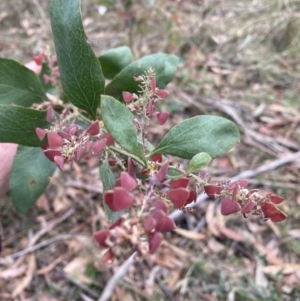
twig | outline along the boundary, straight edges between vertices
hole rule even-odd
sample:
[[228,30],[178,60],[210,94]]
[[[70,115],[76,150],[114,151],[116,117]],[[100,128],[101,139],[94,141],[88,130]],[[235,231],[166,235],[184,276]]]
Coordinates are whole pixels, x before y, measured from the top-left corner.
[[101,295],[98,300],[99,301],[104,301],[108,300],[111,296],[114,289],[118,283],[118,282],[127,272],[129,268],[134,262],[135,256],[136,256],[136,252],[135,252],[121,265],[117,271],[108,282],[105,287]]
[[54,269],[57,270],[64,278],[77,287],[81,290],[85,292],[91,297],[96,298],[94,299],[98,298],[98,294],[94,291],[89,288],[85,285],[79,282],[71,277],[67,274],[61,269],[57,267]]
[[66,240],[71,238],[75,236],[67,234],[62,234],[43,241],[40,243],[27,248],[21,251],[6,256],[2,258],[0,258],[0,263],[4,263],[6,260],[13,259],[17,258],[36,251],[39,249],[44,247],[61,240]]

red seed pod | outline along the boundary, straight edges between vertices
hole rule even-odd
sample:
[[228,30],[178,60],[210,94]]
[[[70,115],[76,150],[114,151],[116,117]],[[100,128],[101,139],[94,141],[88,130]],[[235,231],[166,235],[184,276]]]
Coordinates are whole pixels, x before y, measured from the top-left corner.
[[149,232],[148,233],[152,232],[155,228],[156,224],[157,224],[155,219],[153,217],[149,216],[147,216],[146,218],[145,216],[143,223],[145,232]]
[[47,140],[50,148],[52,149],[56,149],[60,147],[63,143],[63,138],[60,136],[55,132],[48,132],[47,135]]
[[55,118],[55,114],[54,111],[52,107],[49,107],[47,111],[46,119],[49,123],[51,121]]
[[102,230],[98,231],[93,234],[94,238],[99,244],[101,246],[107,248],[108,246],[105,241],[107,238],[109,234],[109,230]]
[[155,230],[159,232],[167,232],[171,231],[176,228],[176,226],[174,222],[171,218],[167,216],[165,212],[160,209],[156,209],[158,210],[153,211],[152,216],[155,220],[156,222]]
[[121,93],[123,94],[122,95],[125,102],[127,103],[133,100],[134,96],[133,98],[133,94],[125,91]]
[[76,154],[76,159],[78,162],[83,158],[85,150],[85,148],[81,146],[80,145],[77,149]]
[[169,117],[169,112],[160,112],[162,113],[157,113],[156,116],[159,124],[162,125],[166,122]]
[[276,214],[271,217],[271,221],[276,222],[280,222],[286,219],[287,217],[287,215],[283,212],[280,210],[279,209],[276,213]]
[[176,188],[178,189],[171,190],[166,193],[171,202],[173,203],[174,207],[179,209],[183,207],[187,200],[189,196],[189,192],[187,189],[183,188]]
[[113,229],[119,227],[121,227],[125,219],[122,217],[120,218],[112,224],[110,225],[109,229]]
[[156,209],[160,209],[166,213],[167,215],[168,211],[168,205],[166,204],[167,203],[161,200],[156,200],[154,204],[154,205]]
[[100,131],[100,127],[99,122],[97,119],[95,122],[91,124],[91,126],[87,129],[87,133],[91,135],[92,136],[98,135]]
[[54,161],[58,168],[62,171],[63,171],[64,162],[64,158],[60,156],[55,156],[54,159]]
[[220,195],[221,191],[222,191],[222,187],[220,186],[209,184],[208,184],[204,186],[204,190],[206,194],[210,197],[215,197],[216,195]]
[[129,175],[130,174],[126,172],[122,172],[121,175],[120,179],[121,183],[121,186],[127,190],[129,192],[134,189],[137,185],[137,183],[135,179]]
[[113,138],[109,133],[106,133],[102,135],[101,138],[106,138],[107,140],[106,145],[109,146],[115,145],[114,144],[115,142]]
[[236,201],[236,196],[239,190],[239,186],[238,182],[237,182],[233,184],[231,192],[231,197],[232,201]]
[[156,78],[154,75],[152,78],[151,76],[150,83],[149,83],[152,93],[156,93]]
[[261,205],[261,209],[266,219],[267,218],[271,218],[277,215],[277,212],[279,212],[279,209],[272,203],[264,203]]
[[103,256],[101,260],[104,263],[108,263],[113,261],[115,257],[115,256],[112,250],[110,249],[108,249],[108,250]]
[[92,149],[94,154],[97,155],[101,153],[105,146],[107,142],[107,140],[105,139],[101,139],[92,144]]
[[280,196],[272,194],[271,194],[266,197],[273,203],[277,205],[283,202],[284,200],[284,198]]
[[168,160],[163,163],[163,164],[160,168],[157,174],[156,173],[157,181],[159,183],[163,182],[167,174],[169,167],[169,162]]
[[240,205],[235,200],[234,202],[231,198],[225,197],[223,199],[222,197],[221,208],[221,214],[224,215],[229,215],[236,212],[240,211],[241,209]]
[[132,195],[128,193],[126,189],[122,187],[117,187],[114,189],[113,198],[113,210],[111,207],[111,210],[115,211],[119,211],[124,210],[130,208],[133,204],[135,200],[135,199]]
[[162,161],[162,154],[154,154],[156,155],[152,155],[149,159],[151,161],[157,162],[161,163]]
[[46,136],[46,132],[45,130],[40,128],[36,128],[36,130],[35,130],[37,135],[39,139],[40,140],[42,141],[45,137]]
[[242,208],[241,213],[243,214],[251,212],[251,210],[255,207],[255,203],[251,201],[249,202]]
[[186,188],[189,182],[189,178],[185,177],[184,177],[177,179],[170,182],[169,184],[173,189],[180,188]]
[[156,89],[156,92],[157,96],[158,96],[162,99],[167,98],[165,97],[169,96],[169,92],[165,90],[160,89]]
[[160,245],[163,239],[163,238],[162,234],[158,232],[156,232],[148,234],[149,254],[154,254]]
[[54,162],[54,158],[55,156],[59,156],[61,155],[61,151],[59,150],[47,150],[45,151],[44,152],[45,156],[51,161]]
[[190,204],[191,203],[196,201],[197,195],[196,191],[195,190],[191,190],[190,192],[189,190],[189,195],[187,200],[185,204],[186,205]]

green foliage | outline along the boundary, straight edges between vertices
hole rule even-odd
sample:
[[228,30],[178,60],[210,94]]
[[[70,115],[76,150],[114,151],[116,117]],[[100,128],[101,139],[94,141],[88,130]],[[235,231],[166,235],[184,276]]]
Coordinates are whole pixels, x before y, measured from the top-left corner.
[[42,102],[45,98],[45,95],[42,83],[39,78],[35,73],[24,66],[13,60],[2,58],[0,58],[0,104],[9,104],[20,105],[25,107],[29,107],[34,103]]
[[223,155],[225,153],[234,146],[234,144],[238,142],[240,138],[238,129],[234,123],[224,118],[215,116],[203,115],[191,118],[184,121],[180,124],[172,128],[165,136],[158,145],[148,156],[159,153],[172,155],[178,157],[186,159],[190,159],[200,152],[206,152],[213,158]]
[[196,172],[200,170],[206,166],[211,161],[211,157],[207,153],[203,152],[201,152],[192,157],[191,161],[190,161],[188,166],[187,173],[191,173]]
[[10,180],[10,188],[13,205],[21,213],[26,213],[28,210],[45,190],[49,183],[49,179],[56,169],[55,164],[48,160],[40,148],[19,146],[14,160]]
[[35,131],[36,127],[42,128],[46,128],[49,124],[46,120],[46,111],[39,111],[31,109],[18,106],[0,105],[0,142],[9,142],[18,144],[26,146],[40,146],[43,144],[38,138]]
[[102,73],[101,66],[90,45],[87,40],[82,24],[80,8],[80,0],[52,0],[50,7],[50,16],[53,35],[60,73],[60,77],[63,90],[68,100],[76,106],[86,111],[96,120],[96,111],[100,102],[100,94],[103,94],[104,90],[105,81]]
[[142,145],[138,142],[136,130],[133,124],[133,116],[131,112],[127,108],[127,107],[112,97],[104,95],[103,94],[101,104],[101,113],[104,124],[110,134],[120,146],[124,148],[128,152],[130,156],[142,164],[147,165],[147,162],[143,153],[142,149]]
[[129,47],[125,46],[115,48],[111,49],[104,53],[99,57],[99,59],[102,69],[103,74],[105,78],[110,79],[114,78],[118,73],[132,62],[132,53]]
[[151,67],[154,68],[156,75],[156,79],[159,88],[164,88],[174,77],[175,73],[177,69],[178,59],[175,55],[166,54],[162,53],[156,53],[158,54],[149,55],[135,61],[123,69],[111,82],[105,89],[105,93],[114,97],[119,100],[122,100],[122,92],[127,91],[133,93],[137,93],[139,85],[139,82],[134,81],[132,77],[137,77],[142,74]]

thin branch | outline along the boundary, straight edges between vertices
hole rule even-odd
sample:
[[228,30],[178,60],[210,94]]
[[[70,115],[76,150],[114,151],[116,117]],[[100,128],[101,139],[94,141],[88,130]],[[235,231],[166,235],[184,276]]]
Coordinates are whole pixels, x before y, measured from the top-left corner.
[[[240,179],[247,178],[251,178],[256,176],[259,174],[273,170],[274,170],[283,165],[293,162],[298,159],[300,158],[300,151],[291,155],[281,158],[278,159],[266,164],[261,166],[258,168],[254,170],[250,170],[244,171],[237,175],[230,180],[235,181],[236,181]],[[195,207],[199,205],[199,204],[207,199],[207,195],[203,193],[198,196],[197,201],[189,206],[190,207]],[[174,220],[176,220],[182,216],[184,212],[177,210],[172,212],[169,216],[170,217]]]
[[[292,162],[300,158],[300,151],[298,152],[283,158],[280,158],[264,165],[254,170],[250,170],[242,172],[234,177],[233,176],[232,181],[236,181],[243,178],[251,178],[256,176],[259,174],[273,170],[281,166]],[[114,276],[110,279],[100,297],[97,301],[105,301],[109,299],[114,289],[117,285],[119,280],[126,274],[130,266],[134,263],[135,252],[131,257],[126,260],[118,270]],[[203,193],[203,194],[199,195],[196,202],[189,207],[195,207],[207,199],[207,195]],[[174,220],[178,219],[183,215],[182,211],[177,210],[172,212],[169,216]]]
[[117,271],[108,282],[101,295],[98,300],[99,301],[107,301],[111,296],[114,289],[117,285],[120,279],[122,279],[125,275],[130,267],[134,262],[135,256],[136,256],[136,252],[135,252],[121,265]]
[[8,260],[17,258],[36,251],[44,247],[61,240],[66,240],[71,238],[75,236],[74,235],[64,234],[62,234],[43,241],[40,243],[27,248],[21,251],[6,256],[2,258],[0,258],[0,263],[3,263]]

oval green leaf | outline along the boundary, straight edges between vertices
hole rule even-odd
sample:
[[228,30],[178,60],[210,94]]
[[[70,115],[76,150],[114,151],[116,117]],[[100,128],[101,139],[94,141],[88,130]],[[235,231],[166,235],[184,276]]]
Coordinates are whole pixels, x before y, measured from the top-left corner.
[[26,213],[29,209],[46,189],[49,183],[50,178],[56,169],[56,165],[47,159],[41,148],[18,146],[17,152],[14,158],[9,185],[13,204],[16,209],[21,213]]
[[115,48],[111,49],[104,53],[99,57],[99,59],[102,69],[103,74],[105,78],[110,79],[114,78],[118,73],[132,62],[132,53],[129,47],[125,46]]
[[194,156],[193,157],[189,163],[187,171],[187,173],[190,173],[198,171],[205,167],[211,160],[212,159],[209,154],[205,153],[206,152],[202,152],[200,153],[199,153]]
[[102,73],[101,66],[90,45],[87,40],[82,23],[80,8],[80,0],[52,0],[50,6],[50,14],[51,24],[55,47],[58,59],[58,64],[60,72],[60,77],[64,93],[71,103],[80,108],[86,111],[96,120],[96,111],[100,101],[100,96],[104,91],[105,80]]
[[106,128],[110,134],[120,146],[126,150],[132,158],[136,160],[143,165],[148,165],[142,150],[142,145],[138,143],[136,130],[133,124],[133,114],[129,111],[127,107],[118,101],[114,98],[106,95],[102,95],[101,100],[101,111],[102,119]]
[[157,77],[156,78],[157,86],[162,89],[172,80],[174,76],[177,69],[178,62],[178,58],[174,55],[161,53],[156,53],[158,54],[149,55],[135,61],[123,69],[111,82],[105,89],[105,93],[114,97],[119,100],[122,100],[122,92],[127,91],[133,93],[137,93],[139,84],[140,83],[133,80],[134,75],[136,77],[145,73],[150,67],[154,68]]
[[22,106],[26,107],[30,107],[33,103],[37,103],[42,101],[46,98],[44,91],[43,86],[39,78],[35,73],[24,66],[13,60],[8,59],[0,58],[0,104],[13,104]]
[[40,146],[44,143],[39,140],[36,134],[35,130],[37,127],[42,128],[46,128],[50,125],[46,120],[46,111],[40,111],[32,109],[16,106],[4,105],[0,105],[0,142],[9,142],[18,144],[26,146]]
[[239,131],[236,125],[232,122],[222,117],[205,115],[201,115],[186,120],[171,129],[165,136],[154,150],[147,155],[147,157],[157,153],[167,154],[186,159],[191,159],[200,152],[207,152],[213,159],[224,154],[236,144],[240,139]]

